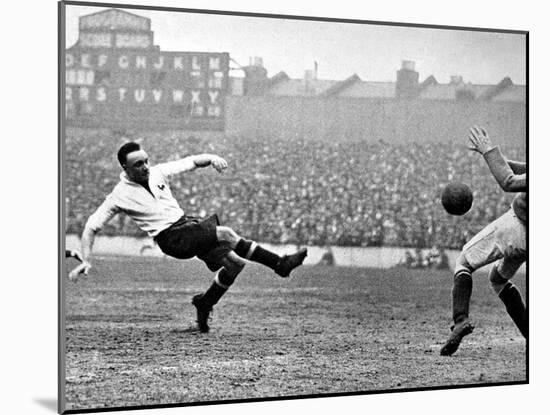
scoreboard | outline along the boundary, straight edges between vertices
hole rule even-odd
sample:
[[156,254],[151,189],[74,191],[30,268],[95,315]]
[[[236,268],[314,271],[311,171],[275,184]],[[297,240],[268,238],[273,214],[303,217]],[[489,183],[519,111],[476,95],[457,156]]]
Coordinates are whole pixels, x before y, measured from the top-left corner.
[[163,52],[153,42],[153,33],[150,29],[150,20],[118,9],[112,9],[79,18],[79,41],[65,52],[65,101],[66,117],[69,124],[77,124],[114,127],[177,128],[188,129],[223,130],[225,115],[225,98],[228,90],[229,54],[208,52]]

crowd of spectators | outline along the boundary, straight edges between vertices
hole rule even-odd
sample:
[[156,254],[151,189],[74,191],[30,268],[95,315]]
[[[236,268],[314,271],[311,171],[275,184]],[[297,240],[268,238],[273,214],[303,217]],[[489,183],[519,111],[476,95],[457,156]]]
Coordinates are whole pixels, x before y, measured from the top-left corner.
[[[154,164],[198,153],[214,153],[226,158],[230,166],[222,176],[211,169],[204,169],[173,178],[171,184],[174,195],[187,214],[203,216],[217,212],[222,221],[242,235],[262,242],[325,246],[383,246],[460,248],[466,240],[509,208],[513,194],[505,194],[497,185],[481,157],[468,151],[465,144],[445,143],[390,144],[383,141],[354,142],[342,141],[308,141],[295,138],[276,140],[265,137],[236,137],[213,133],[193,135],[181,132],[155,132],[140,134],[103,130],[67,129],[65,188],[68,233],[81,233],[87,217],[95,210],[118,181],[121,170],[116,159],[116,150],[128,138],[141,142]],[[442,209],[439,199],[443,187],[452,180],[467,183],[474,191],[474,204],[471,211],[463,217],[452,217]],[[102,232],[108,235],[145,235],[124,215],[117,215]],[[503,149],[509,158],[525,160],[525,147]]]

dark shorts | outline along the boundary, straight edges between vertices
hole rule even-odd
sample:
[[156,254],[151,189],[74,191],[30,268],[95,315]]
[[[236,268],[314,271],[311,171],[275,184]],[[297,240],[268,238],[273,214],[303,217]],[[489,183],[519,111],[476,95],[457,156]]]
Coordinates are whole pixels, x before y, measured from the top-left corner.
[[211,271],[216,271],[222,267],[221,260],[232,249],[226,244],[222,244],[218,241],[216,233],[216,228],[220,223],[216,213],[203,220],[199,218],[190,216],[184,216],[174,224],[157,235],[155,239],[160,249],[167,255],[180,259],[188,259],[196,256],[204,262]]

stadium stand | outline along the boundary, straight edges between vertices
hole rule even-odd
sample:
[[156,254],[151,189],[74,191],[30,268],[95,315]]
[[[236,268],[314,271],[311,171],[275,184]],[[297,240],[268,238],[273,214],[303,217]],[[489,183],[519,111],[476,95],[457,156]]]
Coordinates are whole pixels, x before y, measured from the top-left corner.
[[[504,193],[495,183],[482,159],[455,143],[430,143],[398,145],[382,141],[354,142],[321,142],[297,139],[291,140],[201,134],[195,137],[188,132],[154,132],[128,136],[122,131],[68,128],[66,140],[66,195],[67,233],[81,233],[86,220],[119,180],[120,168],[116,159],[116,152],[120,144],[129,139],[140,141],[148,152],[153,164],[180,158],[190,154],[213,152],[228,159],[230,167],[222,176],[209,169],[175,178],[172,183],[173,192],[186,213],[202,216],[216,211],[223,222],[243,235],[262,242],[305,245],[433,247],[458,248],[476,232],[509,208],[511,196]],[[471,186],[474,193],[474,207],[463,217],[452,217],[445,213],[439,202],[440,191],[449,181],[461,181]],[[103,231],[104,235],[145,236],[125,215],[119,215]],[[525,160],[525,149],[505,147],[505,154],[513,159]]]

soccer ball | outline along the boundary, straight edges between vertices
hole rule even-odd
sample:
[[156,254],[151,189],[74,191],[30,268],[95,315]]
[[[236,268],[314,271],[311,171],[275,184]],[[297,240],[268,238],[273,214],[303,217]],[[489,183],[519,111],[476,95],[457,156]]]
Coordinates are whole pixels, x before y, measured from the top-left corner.
[[463,215],[469,211],[472,205],[473,200],[473,196],[472,192],[468,186],[462,183],[455,182],[447,185],[442,192],[441,201],[442,205],[449,214],[458,216]]

